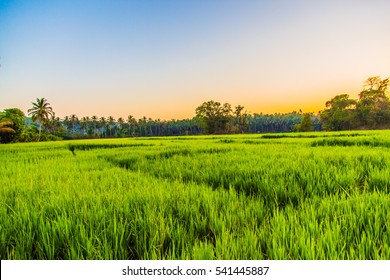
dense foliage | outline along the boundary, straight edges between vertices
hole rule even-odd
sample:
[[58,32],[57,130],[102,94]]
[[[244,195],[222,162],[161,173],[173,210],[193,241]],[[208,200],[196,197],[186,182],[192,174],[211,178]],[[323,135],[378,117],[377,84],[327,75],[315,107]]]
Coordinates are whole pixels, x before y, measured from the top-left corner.
[[212,100],[203,103],[196,108],[194,117],[190,119],[174,120],[163,120],[144,117],[137,119],[129,114],[126,119],[120,116],[117,120],[112,116],[107,117],[87,116],[80,118],[74,114],[62,118],[56,117],[52,108],[45,98],[41,98],[32,103],[33,107],[27,111],[33,119],[26,118],[23,112],[16,108],[6,109],[0,113],[0,143],[40,141],[66,139],[162,136],[171,136],[211,134],[264,133],[287,132],[298,131],[302,132],[327,130],[331,131],[361,129],[377,129],[390,128],[390,101],[387,95],[389,80],[378,77],[370,77],[366,81],[358,100],[351,99],[348,94],[338,95],[325,103],[326,108],[318,114],[297,112],[268,114],[248,113],[243,106],[239,105],[234,107],[228,103],[223,104]]
[[320,117],[325,129],[328,130],[335,130],[366,129],[390,128],[390,100],[386,94],[389,83],[389,79],[382,79],[377,76],[375,77],[371,77],[366,80],[363,90],[359,95],[359,100],[350,99],[348,94],[339,95],[326,102],[326,109],[321,113]]
[[[143,117],[137,120],[133,116],[129,115],[126,120],[122,118],[115,119],[111,116],[107,118],[94,116],[92,117],[82,117],[80,120],[76,115],[66,116],[62,120],[54,115],[37,123],[28,118],[20,111],[18,121],[21,134],[8,133],[9,142],[20,142],[41,141],[63,139],[98,138],[129,137],[162,136],[197,135],[207,133],[223,133],[227,134],[234,133],[256,133],[279,132],[287,132],[296,131],[296,125],[301,123],[304,114],[299,112],[295,112],[283,114],[250,114],[241,111],[245,108],[238,105],[233,112],[231,111],[220,124],[220,119],[212,120],[202,120],[198,116],[191,119],[175,120],[173,119],[168,121]],[[311,121],[317,131],[321,129],[318,117],[310,115]],[[15,116],[9,116],[10,120],[16,121]]]
[[17,142],[17,141],[21,140],[24,129],[24,120],[25,116],[23,112],[19,109],[15,108],[6,109],[0,113],[0,120],[3,124],[3,128],[0,132],[0,142],[3,143]]

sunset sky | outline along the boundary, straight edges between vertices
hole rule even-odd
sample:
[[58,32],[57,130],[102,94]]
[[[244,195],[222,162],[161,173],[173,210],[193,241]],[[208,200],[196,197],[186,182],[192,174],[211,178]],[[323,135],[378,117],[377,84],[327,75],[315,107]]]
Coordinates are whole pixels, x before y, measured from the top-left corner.
[[95,115],[102,116],[126,117],[130,114],[137,118],[146,117],[165,119],[194,117],[196,107],[205,101],[211,100],[243,105],[250,113],[290,112],[301,109],[305,112],[317,112],[323,109],[326,101],[338,94],[346,93],[356,99],[365,79],[371,76],[390,77],[390,1],[328,0],[321,1],[267,0],[125,0],[90,1],[62,0],[0,1],[0,110],[16,107],[26,112],[36,98],[46,97],[60,118],[75,113],[78,117]]

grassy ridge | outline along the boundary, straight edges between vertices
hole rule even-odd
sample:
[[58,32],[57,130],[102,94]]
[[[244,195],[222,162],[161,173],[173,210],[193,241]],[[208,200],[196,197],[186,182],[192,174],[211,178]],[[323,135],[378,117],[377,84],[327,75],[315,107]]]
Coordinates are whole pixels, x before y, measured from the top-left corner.
[[202,137],[172,137],[149,139],[120,139],[8,145],[0,146],[1,167],[0,210],[0,259],[390,259],[390,219],[390,153],[386,145],[318,145],[319,141],[330,140],[382,143],[390,142],[390,132],[358,133],[333,133],[293,134],[289,137],[264,137],[257,135],[245,135]]

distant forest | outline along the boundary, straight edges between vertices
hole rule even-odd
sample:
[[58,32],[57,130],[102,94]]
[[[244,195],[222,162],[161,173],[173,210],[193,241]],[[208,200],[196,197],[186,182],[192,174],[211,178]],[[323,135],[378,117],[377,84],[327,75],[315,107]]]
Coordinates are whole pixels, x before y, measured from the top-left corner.
[[165,136],[197,135],[202,134],[264,133],[303,131],[370,129],[385,129],[390,128],[390,103],[387,93],[389,78],[383,79],[377,76],[368,78],[365,82],[358,100],[350,99],[348,94],[338,95],[325,103],[325,109],[317,114],[299,112],[267,114],[251,114],[246,112],[244,107],[239,105],[235,107],[228,103],[222,104],[213,100],[205,102],[196,108],[194,117],[190,119],[174,120],[163,120],[144,117],[136,120],[131,114],[125,118],[103,117],[93,116],[79,117],[73,114],[62,119],[56,116],[53,109],[45,98],[41,98],[32,103],[32,108],[28,110],[28,117],[18,108],[6,109],[0,113],[0,143],[24,142],[72,139]]

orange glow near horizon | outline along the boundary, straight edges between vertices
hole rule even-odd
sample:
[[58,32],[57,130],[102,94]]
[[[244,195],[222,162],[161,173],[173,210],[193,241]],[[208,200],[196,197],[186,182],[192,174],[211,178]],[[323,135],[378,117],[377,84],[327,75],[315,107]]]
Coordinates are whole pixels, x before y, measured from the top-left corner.
[[388,34],[390,1],[353,1],[254,1],[250,0],[234,1],[153,1],[82,1],[82,3],[70,1],[21,1],[19,5],[13,2],[0,6],[0,37],[3,41],[0,45],[0,110],[16,107],[25,112],[37,98],[46,97],[59,117],[75,114],[80,118],[86,116],[143,117],[165,120],[194,117],[196,107],[209,100],[244,106],[249,113],[283,113],[295,111],[314,112],[324,109],[325,102],[340,94],[349,94],[351,98],[357,98],[363,83],[370,76],[390,77],[390,37],[382,34]]
[[[256,113],[260,114],[289,113],[295,111],[310,112],[316,114],[325,108],[325,102],[337,95],[342,94],[349,94],[351,98],[357,99],[358,94],[361,90],[361,85],[353,87],[351,85],[350,90],[340,85],[340,90],[333,90],[317,91],[314,95],[310,91],[306,93],[292,91],[289,93],[274,92],[268,95],[263,95],[254,93],[244,94],[235,93],[213,94],[208,93],[190,98],[178,100],[171,99],[164,102],[160,99],[153,100],[141,99],[130,102],[124,102],[118,99],[107,100],[103,106],[88,105],[88,100],[81,101],[76,103],[70,100],[58,107],[57,101],[49,100],[57,116],[62,118],[69,115],[74,114],[79,117],[96,115],[99,117],[105,117],[112,116],[117,119],[121,117],[126,119],[129,114],[138,119],[145,117],[155,119],[167,120],[176,119],[185,119],[194,117],[196,107],[207,101],[212,100],[222,103],[229,103],[234,107],[238,105],[242,105],[248,113],[252,114]],[[296,98],[291,98],[291,96],[296,96]],[[27,111],[27,106],[24,111]]]

